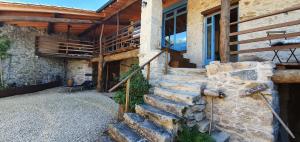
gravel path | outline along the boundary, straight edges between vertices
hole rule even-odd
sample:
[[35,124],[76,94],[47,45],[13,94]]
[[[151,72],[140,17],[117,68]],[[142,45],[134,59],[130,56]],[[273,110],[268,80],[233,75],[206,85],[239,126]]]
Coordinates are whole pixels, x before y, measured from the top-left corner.
[[116,119],[118,107],[116,103],[109,98],[94,91],[87,91],[71,93],[61,93],[64,92],[62,88],[56,88],[30,94],[5,98],[0,98],[0,141],[3,142],[55,142],[53,141],[64,142],[82,141],[80,142],[101,141],[100,137],[107,127],[109,123],[113,123]]

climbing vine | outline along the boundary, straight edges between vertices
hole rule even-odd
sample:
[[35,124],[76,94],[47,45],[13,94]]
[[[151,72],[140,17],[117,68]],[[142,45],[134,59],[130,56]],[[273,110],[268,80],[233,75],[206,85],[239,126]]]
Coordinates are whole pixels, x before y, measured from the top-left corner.
[[8,38],[4,36],[0,37],[0,89],[4,88],[6,86],[4,86],[3,71],[4,73],[3,68],[2,61],[9,56],[9,55],[7,51],[9,50],[10,46],[10,42]]
[[[136,104],[140,104],[143,103],[143,95],[148,93],[150,88],[150,86],[148,82],[144,77],[141,71],[140,71],[132,77],[130,83],[130,100],[129,107],[130,111],[134,111],[134,108]],[[115,101],[120,104],[125,105],[125,100],[126,88],[124,84],[119,90],[115,93],[114,98]],[[126,77],[134,71],[140,67],[137,65],[133,65],[129,71],[121,75],[120,80],[124,79]]]

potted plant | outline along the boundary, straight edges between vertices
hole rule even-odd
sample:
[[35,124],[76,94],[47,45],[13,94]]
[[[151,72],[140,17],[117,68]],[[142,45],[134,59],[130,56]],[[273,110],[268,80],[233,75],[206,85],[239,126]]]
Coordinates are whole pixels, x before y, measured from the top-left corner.
[[[148,94],[150,87],[151,87],[147,80],[145,79],[141,71],[140,71],[134,75],[131,79],[130,84],[130,88],[129,95],[130,93],[129,110],[130,112],[134,112],[135,105],[144,103],[143,99],[143,95],[146,94]],[[120,121],[123,117],[125,104],[126,100],[125,101],[126,89],[126,84],[123,84],[118,91],[116,91],[114,95],[114,99],[119,105],[119,110],[118,115]],[[133,65],[129,71],[121,75],[120,80],[124,79],[126,77],[134,71],[140,67],[137,65]]]

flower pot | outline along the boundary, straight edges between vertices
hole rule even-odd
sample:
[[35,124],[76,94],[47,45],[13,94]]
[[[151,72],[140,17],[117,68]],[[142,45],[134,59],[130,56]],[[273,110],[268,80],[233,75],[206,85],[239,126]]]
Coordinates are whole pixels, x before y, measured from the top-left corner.
[[68,81],[67,79],[67,85],[68,87],[72,87],[74,83],[73,79],[69,79]]
[[123,121],[123,117],[125,109],[125,106],[123,104],[119,104],[118,115],[118,121]]

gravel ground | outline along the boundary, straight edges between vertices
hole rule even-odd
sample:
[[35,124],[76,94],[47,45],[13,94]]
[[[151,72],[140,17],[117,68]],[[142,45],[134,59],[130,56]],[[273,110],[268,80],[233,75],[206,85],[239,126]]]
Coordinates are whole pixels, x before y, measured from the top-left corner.
[[55,88],[35,93],[5,98],[0,98],[0,142],[55,142],[53,141],[62,142],[72,142],[74,141],[87,142],[102,141],[99,139],[108,126],[108,124],[116,121],[118,106],[114,101],[109,98],[94,91],[87,91],[71,93],[65,93],[62,88]]

